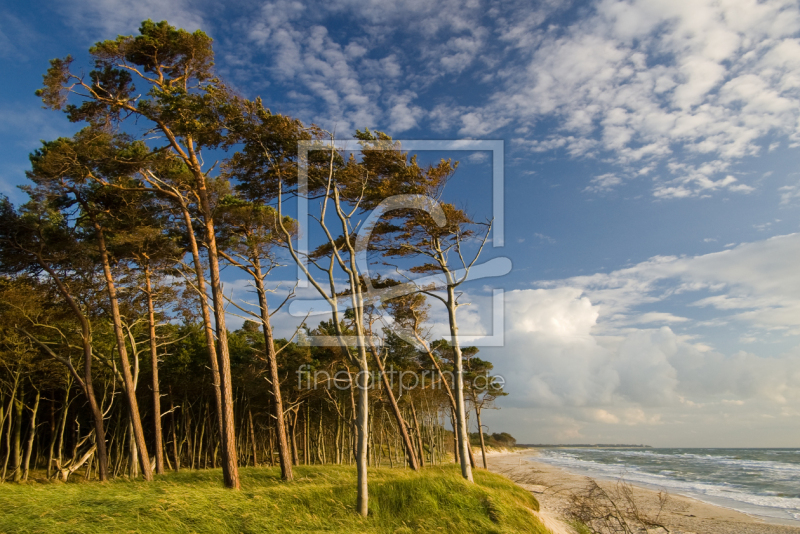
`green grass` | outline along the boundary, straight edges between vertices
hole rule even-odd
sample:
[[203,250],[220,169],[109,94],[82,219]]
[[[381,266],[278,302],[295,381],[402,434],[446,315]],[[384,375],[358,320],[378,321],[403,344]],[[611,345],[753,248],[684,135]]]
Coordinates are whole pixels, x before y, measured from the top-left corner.
[[439,532],[476,533],[547,533],[529,509],[538,510],[538,503],[531,494],[499,475],[480,470],[475,471],[475,485],[465,482],[455,466],[427,468],[418,473],[403,469],[374,468],[370,470],[370,515],[365,519],[354,512],[356,472],[354,468],[337,466],[295,467],[296,480],[292,483],[280,482],[278,468],[242,468],[242,491],[236,492],[222,488],[220,470],[188,471],[166,474],[151,484],[121,480],[107,483],[31,483],[24,485],[8,483],[0,485],[0,532],[19,533],[57,532],[62,533],[141,532],[200,533],[323,532],[344,533],[375,532],[385,533]]

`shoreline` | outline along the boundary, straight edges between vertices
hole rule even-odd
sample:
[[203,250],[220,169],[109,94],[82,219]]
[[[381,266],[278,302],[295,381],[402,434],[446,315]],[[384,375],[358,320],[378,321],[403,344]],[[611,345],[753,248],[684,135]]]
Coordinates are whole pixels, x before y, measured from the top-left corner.
[[[667,504],[660,510],[658,491],[630,482],[636,503],[644,513],[658,514],[659,520],[674,534],[800,534],[800,526],[788,525],[778,519],[757,517],[726,507],[702,501],[696,498],[670,492]],[[541,506],[539,517],[554,534],[574,534],[574,530],[568,524],[568,511],[571,507],[570,494],[585,487],[588,477],[572,473],[564,469],[530,459],[537,453],[534,449],[520,451],[487,453],[487,462],[490,470],[504,475],[535,495]],[[595,479],[601,488],[610,489],[617,483],[613,480]]]

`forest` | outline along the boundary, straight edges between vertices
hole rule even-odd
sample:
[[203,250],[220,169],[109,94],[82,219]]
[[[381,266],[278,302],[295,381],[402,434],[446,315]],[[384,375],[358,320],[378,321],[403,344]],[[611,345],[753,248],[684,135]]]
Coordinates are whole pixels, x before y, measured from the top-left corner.
[[[459,344],[458,308],[461,289],[490,235],[492,224],[441,198],[459,163],[447,159],[424,165],[384,132],[357,130],[351,140],[357,151],[342,149],[333,133],[271,111],[260,98],[246,99],[215,74],[212,41],[202,30],[193,33],[147,20],[136,34],[95,43],[83,64],[69,56],[51,61],[37,95],[46,107],[65,114],[77,126],[75,135],[46,141],[31,155],[24,204],[0,203],[0,483],[46,480],[102,482],[125,478],[147,483],[168,472],[216,469],[228,490],[242,489],[241,468],[273,465],[288,484],[302,465],[355,465],[355,514],[369,513],[369,469],[386,467],[411,471],[456,462],[467,483],[486,465],[486,447],[514,447],[514,437],[482,425],[481,414],[506,393],[490,362],[480,358],[478,349]],[[302,288],[285,286],[274,272],[287,266],[298,269],[309,284],[304,293],[325,306],[326,320],[300,316],[291,335],[274,335],[274,324],[299,298]],[[249,280],[246,299],[233,295],[222,276]],[[310,228],[297,220],[296,197],[308,198]],[[446,318],[447,339],[433,337],[434,316]],[[225,326],[232,316],[245,319],[238,330]]]

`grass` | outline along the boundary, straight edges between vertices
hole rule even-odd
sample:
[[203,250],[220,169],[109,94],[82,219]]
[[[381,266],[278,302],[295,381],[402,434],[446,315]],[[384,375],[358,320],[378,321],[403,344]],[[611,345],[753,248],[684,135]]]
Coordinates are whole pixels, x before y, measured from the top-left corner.
[[119,480],[103,484],[93,482],[0,484],[0,532],[33,533],[169,532],[174,533],[305,533],[310,532],[353,533],[367,532],[390,533],[435,532],[482,533],[547,533],[530,509],[538,510],[538,503],[530,493],[499,475],[481,470],[475,470],[475,485],[462,480],[457,466],[429,467],[418,473],[403,469],[374,468],[370,469],[370,515],[365,519],[354,512],[356,472],[354,468],[338,466],[299,466],[295,468],[296,480],[292,483],[280,482],[278,468],[241,468],[242,490],[236,493],[222,487],[220,470],[186,471],[164,475],[152,483]]
[[592,534],[592,530],[588,526],[583,523],[579,521],[570,521],[569,524],[577,534]]

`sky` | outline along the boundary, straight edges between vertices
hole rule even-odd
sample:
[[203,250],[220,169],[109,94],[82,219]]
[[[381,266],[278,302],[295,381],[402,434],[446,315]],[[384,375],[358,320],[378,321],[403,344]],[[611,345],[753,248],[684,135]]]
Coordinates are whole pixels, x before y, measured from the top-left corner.
[[[451,156],[462,163],[445,196],[479,218],[503,217],[505,245],[489,247],[484,258],[509,257],[514,267],[507,276],[467,284],[459,317],[465,335],[492,334],[492,289],[504,289],[504,346],[480,349],[505,379],[509,395],[483,417],[491,432],[507,431],[525,443],[644,443],[656,446],[799,446],[800,437],[800,175],[795,168],[800,142],[800,5],[784,0],[646,0],[584,2],[364,0],[317,4],[294,1],[221,3],[203,1],[63,0],[59,2],[7,3],[0,9],[0,59],[6,79],[0,87],[0,190],[18,203],[29,154],[41,140],[72,134],[76,128],[56,112],[44,110],[33,94],[50,59],[71,54],[80,62],[93,42],[135,32],[143,19],[164,20],[188,30],[202,29],[215,39],[217,73],[246,97],[261,96],[268,107],[346,136],[363,127],[385,131],[397,139],[472,139],[503,140],[505,188],[502,214],[492,213],[492,156],[486,152],[419,153],[423,162]],[[244,276],[227,270],[227,287],[246,292]],[[290,332],[294,318],[277,317],[279,330]],[[440,332],[444,315],[432,310]]]

